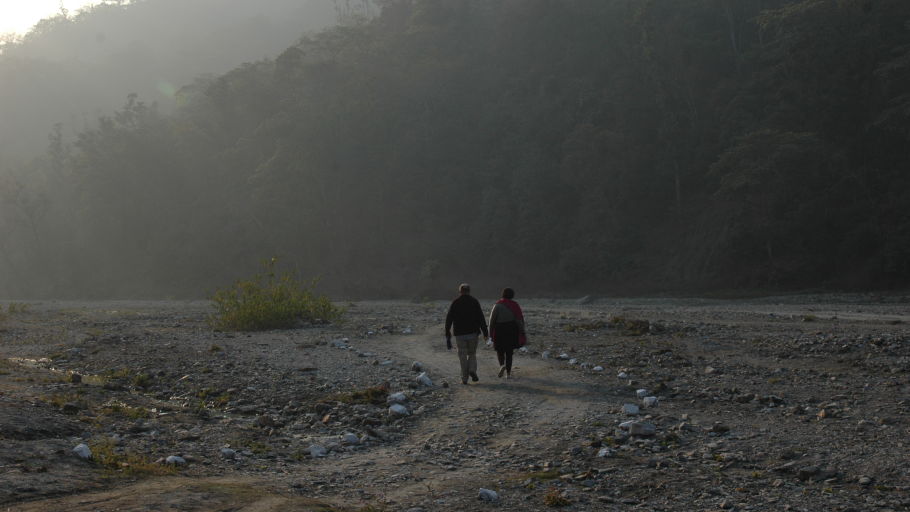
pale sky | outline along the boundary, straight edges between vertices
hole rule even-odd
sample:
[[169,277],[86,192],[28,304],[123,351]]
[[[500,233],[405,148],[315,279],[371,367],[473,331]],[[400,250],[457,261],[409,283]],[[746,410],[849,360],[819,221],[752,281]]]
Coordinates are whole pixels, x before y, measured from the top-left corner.
[[70,14],[74,14],[82,7],[91,4],[99,3],[98,0],[0,0],[0,35],[12,32],[22,35],[34,26],[40,20],[54,15],[59,12],[61,4],[68,10]]

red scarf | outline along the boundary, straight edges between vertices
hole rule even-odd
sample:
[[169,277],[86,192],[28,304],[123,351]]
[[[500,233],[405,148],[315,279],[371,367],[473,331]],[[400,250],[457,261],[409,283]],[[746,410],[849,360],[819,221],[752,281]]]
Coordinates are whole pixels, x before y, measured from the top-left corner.
[[[523,313],[518,303],[510,299],[502,298],[495,303],[505,305],[513,314],[519,325],[523,325]],[[527,341],[526,335],[523,329],[519,333],[519,346],[524,346]],[[493,337],[495,341],[495,332]]]

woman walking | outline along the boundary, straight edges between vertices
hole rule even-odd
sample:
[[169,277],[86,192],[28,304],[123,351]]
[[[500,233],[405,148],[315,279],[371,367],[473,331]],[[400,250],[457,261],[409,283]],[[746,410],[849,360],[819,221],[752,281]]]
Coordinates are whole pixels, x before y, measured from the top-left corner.
[[514,301],[514,290],[510,288],[503,288],[502,293],[502,298],[494,304],[489,320],[490,330],[500,367],[498,376],[511,378],[511,374],[513,359],[513,350],[525,345],[527,340],[525,330],[525,326],[522,311],[518,303]]

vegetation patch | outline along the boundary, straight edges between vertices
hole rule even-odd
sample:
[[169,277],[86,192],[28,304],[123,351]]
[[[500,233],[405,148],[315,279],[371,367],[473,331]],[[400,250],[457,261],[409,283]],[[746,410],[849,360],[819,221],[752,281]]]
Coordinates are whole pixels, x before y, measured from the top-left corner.
[[278,259],[273,258],[263,263],[264,271],[249,279],[236,281],[232,287],[217,290],[212,298],[217,312],[208,319],[210,325],[216,330],[231,331],[255,331],[292,328],[303,322],[331,322],[339,320],[344,310],[333,305],[327,297],[315,294],[316,279],[310,282],[301,281],[293,272],[277,273],[275,267]]
[[557,488],[552,486],[544,497],[544,505],[551,507],[562,507],[571,505],[573,503]]
[[385,403],[389,394],[389,388],[387,384],[375,386],[347,393],[336,394],[328,399],[348,404],[353,404],[357,403],[364,404],[381,404]]
[[602,321],[595,321],[584,323],[568,323],[563,325],[563,330],[567,332],[579,332],[590,331],[602,329],[608,325]]
[[112,474],[127,476],[157,476],[170,475],[177,472],[177,467],[150,462],[147,457],[119,448],[111,440],[103,440],[88,444],[92,453],[92,458],[96,464]]
[[101,414],[112,416],[118,416],[133,419],[146,419],[152,416],[149,410],[143,407],[135,407],[129,406],[121,402],[109,402],[103,406],[99,412]]
[[543,481],[559,479],[561,475],[560,471],[555,469],[553,469],[544,471],[534,472],[527,474],[527,478],[529,478]]
[[610,326],[621,330],[623,335],[636,336],[640,336],[648,333],[650,329],[650,322],[646,320],[636,319],[632,319],[621,316],[614,316],[610,318]]

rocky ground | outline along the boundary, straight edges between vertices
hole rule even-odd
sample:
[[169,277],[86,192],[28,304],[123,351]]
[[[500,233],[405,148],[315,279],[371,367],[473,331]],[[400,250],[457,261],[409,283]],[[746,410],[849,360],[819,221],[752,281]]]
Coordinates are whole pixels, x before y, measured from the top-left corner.
[[480,381],[464,387],[458,378],[456,354],[446,351],[441,333],[447,303],[365,302],[347,304],[344,323],[251,334],[213,332],[205,322],[210,306],[202,302],[4,303],[0,329],[0,509],[33,511],[186,510],[452,511],[477,510],[770,510],[816,511],[910,510],[910,299],[903,297],[805,296],[742,301],[645,299],[637,300],[522,301],[530,328],[528,350],[516,356],[515,379],[499,379],[493,350],[480,350]]

